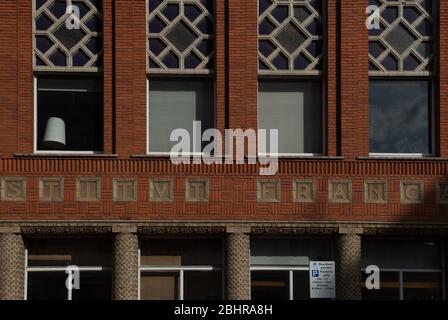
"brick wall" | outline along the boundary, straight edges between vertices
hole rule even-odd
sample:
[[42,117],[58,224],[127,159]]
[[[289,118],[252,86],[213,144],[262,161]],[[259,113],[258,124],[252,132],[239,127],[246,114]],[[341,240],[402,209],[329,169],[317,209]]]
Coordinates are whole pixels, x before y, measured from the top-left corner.
[[[279,174],[273,178],[281,179],[281,201],[277,203],[257,203],[258,167],[253,165],[173,166],[168,159],[135,157],[146,153],[146,88],[145,53],[146,47],[145,0],[104,0],[104,148],[106,156],[90,157],[49,157],[26,155],[33,152],[33,86],[31,20],[31,6],[29,0],[3,1],[0,5],[0,19],[6,26],[0,36],[0,176],[27,176],[27,201],[19,202],[0,201],[0,220],[20,219],[97,219],[270,220],[295,220],[447,221],[448,206],[436,204],[436,182],[446,179],[448,168],[448,102],[448,51],[448,3],[440,0],[439,65],[437,84],[440,93],[436,95],[437,123],[437,158],[411,161],[359,159],[368,155],[368,45],[365,24],[367,0],[328,0],[327,12],[326,129],[327,133],[326,146],[328,158],[310,160],[298,159],[281,160]],[[216,0],[216,116],[218,128],[257,128],[257,2],[253,0]],[[38,201],[38,178],[48,176],[65,176],[64,202],[55,203]],[[75,177],[102,176],[101,202],[76,202]],[[137,201],[130,203],[117,203],[112,201],[112,181],[113,177],[134,177],[138,182]],[[174,201],[170,203],[149,202],[149,181],[151,177],[170,177],[174,179]],[[209,179],[210,199],[205,203],[185,203],[185,181],[186,177],[204,177]],[[315,179],[317,188],[317,202],[308,204],[293,203],[292,198],[292,179]],[[346,204],[328,203],[328,183],[329,179],[351,179],[353,187],[353,201]],[[364,180],[388,180],[389,200],[387,204],[364,204]],[[424,204],[400,204],[400,180],[422,180],[425,184]]]

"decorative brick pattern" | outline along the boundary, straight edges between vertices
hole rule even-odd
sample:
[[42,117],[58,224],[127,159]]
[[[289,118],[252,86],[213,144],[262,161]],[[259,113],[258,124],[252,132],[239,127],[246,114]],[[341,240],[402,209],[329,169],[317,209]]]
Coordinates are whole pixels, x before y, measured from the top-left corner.
[[8,233],[0,233],[0,300],[24,300],[24,295],[25,251],[23,240],[21,235]]
[[336,281],[337,287],[337,299],[344,300],[359,300],[362,298],[361,293],[361,239],[360,235],[354,234],[340,234],[337,243],[337,253],[336,251],[337,259],[336,265],[337,275]]
[[113,247],[114,252],[113,269],[113,300],[138,300],[138,239],[137,235],[129,233],[119,233],[115,235]]
[[[438,116],[434,120],[435,137],[434,148],[439,159],[378,159],[366,158],[369,154],[368,92],[369,78],[368,61],[369,49],[368,31],[365,26],[367,0],[326,1],[322,14],[325,18],[324,31],[326,46],[323,61],[327,76],[323,79],[326,107],[326,149],[329,159],[279,159],[279,176],[285,189],[281,203],[262,203],[256,201],[256,181],[259,177],[257,165],[174,165],[166,158],[137,157],[146,153],[147,19],[147,1],[103,0],[103,19],[104,143],[105,156],[97,157],[38,156],[33,153],[33,9],[30,0],[0,1],[0,21],[15,28],[5,28],[0,35],[0,95],[1,99],[0,130],[0,171],[2,176],[22,175],[27,177],[28,192],[25,203],[18,201],[0,201],[1,219],[83,220],[87,217],[99,220],[118,219],[202,219],[205,213],[209,220],[262,220],[301,221],[309,219],[343,221],[363,220],[367,221],[404,222],[447,222],[448,210],[447,205],[436,205],[435,183],[446,178],[448,150],[448,41],[448,1],[434,1],[438,16],[434,42],[438,43],[433,53],[439,62],[434,67],[435,104]],[[218,128],[257,128],[258,36],[258,1],[230,0],[215,2],[215,39],[216,123]],[[76,177],[103,175],[103,198],[95,204],[76,201]],[[39,176],[65,176],[65,202],[39,203],[38,184]],[[121,176],[138,176],[138,202],[113,202],[112,178]],[[209,203],[188,203],[184,201],[184,178],[208,178],[211,189]],[[389,204],[364,204],[363,184],[366,179],[386,179],[389,187]],[[353,183],[353,203],[329,203],[326,189],[327,179],[351,179]],[[313,203],[294,202],[291,195],[291,180],[311,176],[316,182],[317,201]],[[161,203],[149,201],[149,178],[180,177],[173,180],[173,202]],[[400,203],[400,180],[424,180],[426,203],[414,205]],[[117,153],[117,158],[106,156]]]
[[250,271],[250,237],[248,234],[240,233],[232,233],[227,235],[225,247],[226,261],[225,265],[226,267],[225,273],[226,285],[226,299],[231,300],[248,300],[251,298]]

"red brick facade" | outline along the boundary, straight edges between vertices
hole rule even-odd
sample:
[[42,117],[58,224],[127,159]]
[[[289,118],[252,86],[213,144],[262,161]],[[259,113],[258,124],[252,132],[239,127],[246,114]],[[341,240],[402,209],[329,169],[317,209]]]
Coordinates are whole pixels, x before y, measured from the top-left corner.
[[[5,27],[0,34],[0,177],[27,177],[26,201],[0,201],[0,220],[148,220],[267,221],[329,221],[446,222],[448,218],[448,205],[437,204],[436,186],[439,181],[447,181],[448,167],[448,2],[439,0],[438,67],[436,79],[436,157],[416,160],[368,158],[368,37],[365,25],[367,0],[328,0],[326,34],[327,51],[326,85],[326,156],[313,159],[280,159],[278,175],[269,179],[281,179],[281,201],[277,203],[257,203],[257,179],[262,179],[256,165],[173,165],[168,158],[146,157],[146,24],[144,0],[104,0],[104,155],[79,157],[33,155],[33,118],[32,9],[29,0],[3,1],[0,5],[0,19]],[[257,0],[216,0],[216,117],[218,129],[233,128],[257,128]],[[100,176],[102,180],[101,202],[76,202],[76,177]],[[64,202],[39,202],[39,177],[64,177]],[[129,177],[137,179],[137,202],[115,203],[112,196],[112,178]],[[210,195],[208,203],[185,202],[185,184],[188,177],[203,177],[209,180]],[[149,202],[149,178],[172,178],[174,182],[174,202]],[[292,199],[292,180],[302,178],[315,180],[317,200],[313,203],[295,203]],[[364,198],[364,182],[370,180],[387,180],[389,197],[387,204],[366,204]],[[424,181],[424,204],[403,204],[400,200],[400,184],[402,180]],[[330,203],[328,199],[328,180],[352,180],[352,203]]]

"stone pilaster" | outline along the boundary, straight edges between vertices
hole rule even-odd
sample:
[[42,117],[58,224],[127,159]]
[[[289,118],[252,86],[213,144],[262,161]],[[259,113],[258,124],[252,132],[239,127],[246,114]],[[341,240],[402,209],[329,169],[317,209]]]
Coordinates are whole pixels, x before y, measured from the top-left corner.
[[24,243],[21,235],[19,234],[20,230],[17,228],[16,233],[12,232],[15,230],[0,230],[0,300],[23,300],[24,298],[25,253]]
[[251,296],[251,285],[250,262],[250,237],[248,228],[228,228],[227,232],[225,249],[226,259],[225,269],[226,297],[227,300],[250,300]]
[[138,236],[130,232],[118,232],[115,236],[113,247],[114,251],[113,270],[113,300],[138,300]]
[[336,280],[337,290],[336,298],[340,300],[362,300],[361,289],[361,238],[362,228],[341,228],[337,242],[336,264],[337,276]]

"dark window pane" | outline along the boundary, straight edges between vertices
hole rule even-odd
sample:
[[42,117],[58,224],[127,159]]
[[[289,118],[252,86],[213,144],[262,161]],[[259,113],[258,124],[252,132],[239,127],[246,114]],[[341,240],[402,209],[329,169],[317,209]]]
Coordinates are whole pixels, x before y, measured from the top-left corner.
[[86,24],[87,27],[93,32],[102,32],[103,27],[103,23],[101,19],[100,19],[95,15],[94,14]]
[[76,45],[86,36],[86,32],[81,28],[75,29],[77,28],[69,29],[68,29],[65,23],[62,23],[53,33],[54,36],[69,50],[70,50]]
[[27,300],[68,300],[68,291],[66,285],[67,274],[61,271],[62,272],[28,272],[27,293]]
[[404,300],[438,300],[442,299],[442,278],[441,273],[432,273],[416,272],[412,273],[405,272],[403,275],[403,286]]
[[362,272],[362,300],[400,300],[400,293],[399,272],[380,272],[380,289],[376,289],[368,290],[365,285],[365,282],[368,276],[365,272]]
[[285,82],[263,81],[259,83],[259,129],[278,129],[279,139],[278,153],[314,153],[318,154],[323,152],[322,133],[322,90],[321,83],[317,81],[295,82]]
[[[53,77],[40,77],[38,80],[37,103],[38,103],[37,110],[38,123],[37,134],[37,150],[95,151],[101,151],[103,148],[103,96],[101,88],[101,78],[95,78],[77,77],[73,78]],[[65,125],[65,144],[59,144],[54,146],[44,143],[44,139],[49,118],[61,118]],[[85,59],[80,56],[76,55],[75,63],[81,65]],[[58,135],[63,136],[64,130],[62,126]]]
[[427,81],[371,81],[370,84],[369,102],[370,106],[370,152],[375,153],[416,153],[427,154],[431,153],[430,136],[430,83]]
[[222,243],[220,239],[214,238],[204,238],[190,239],[180,238],[176,239],[149,238],[140,240],[141,258],[141,265],[153,266],[156,265],[169,265],[173,266],[188,265],[207,265],[220,266],[222,263]]
[[184,276],[184,300],[222,300],[222,271],[185,271]]
[[251,290],[252,300],[289,300],[289,271],[251,271]]
[[436,269],[441,268],[441,251],[440,246],[437,242],[421,240],[414,240],[416,241],[398,239],[396,240],[366,240],[363,241],[362,250],[362,266],[365,268],[370,265],[376,265],[381,269],[387,268],[400,269]]
[[196,33],[185,23],[181,21],[172,28],[170,32],[167,33],[166,38],[181,52],[185,51],[192,43],[198,37]]
[[293,276],[293,299],[296,300],[303,300],[310,299],[310,288],[309,275],[309,271],[294,271]]
[[45,239],[30,239],[27,241],[28,257],[28,265],[32,267],[35,266],[67,266],[71,265],[84,266],[111,266],[112,262],[112,243],[110,239],[82,239],[78,238],[66,239],[59,238]]
[[101,271],[97,272],[81,271],[80,274],[80,285],[79,289],[73,289],[72,294],[72,300],[111,300],[111,295],[112,275],[110,271]]
[[36,47],[43,53],[44,53],[55,44],[47,37],[45,36],[36,36]]
[[309,261],[322,261],[331,260],[331,241],[328,239],[313,239],[291,238],[255,238],[251,240],[251,263],[254,265],[301,265],[309,266]]

